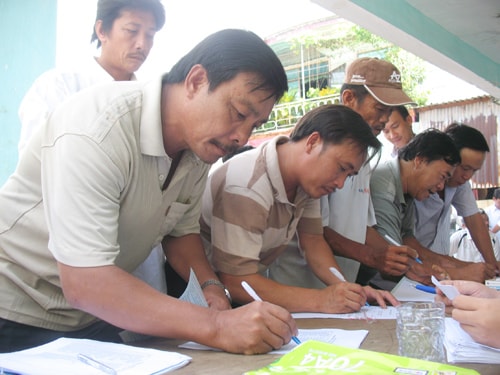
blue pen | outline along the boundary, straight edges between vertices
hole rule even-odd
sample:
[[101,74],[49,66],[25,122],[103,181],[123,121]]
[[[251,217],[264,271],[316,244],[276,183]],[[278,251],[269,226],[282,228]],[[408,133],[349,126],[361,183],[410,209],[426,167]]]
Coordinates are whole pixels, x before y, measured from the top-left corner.
[[0,375],[21,375],[23,374],[1,367],[0,368]]
[[[403,246],[400,244],[387,234],[383,236],[392,244],[396,246]],[[424,264],[423,263],[419,257],[416,257],[415,260],[417,263],[422,264]]]
[[[262,300],[253,289],[246,281],[242,281],[241,284],[244,290],[256,301],[262,301]],[[296,336],[292,336],[292,340],[297,344],[301,344],[301,342]]]
[[422,291],[429,293],[436,294],[436,290],[435,287],[427,286],[418,284],[414,286],[416,287],[415,288]]

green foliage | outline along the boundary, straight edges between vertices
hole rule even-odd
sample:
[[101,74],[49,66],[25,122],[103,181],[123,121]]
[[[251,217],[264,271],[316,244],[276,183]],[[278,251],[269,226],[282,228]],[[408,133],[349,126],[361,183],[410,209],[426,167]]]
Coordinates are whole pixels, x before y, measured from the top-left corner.
[[297,90],[293,90],[285,92],[281,99],[279,100],[279,104],[292,102],[296,100],[297,92]]
[[[298,56],[302,49],[314,49],[333,59],[342,60],[344,54],[360,56],[370,56],[382,58],[393,63],[401,71],[404,91],[419,105],[425,105],[429,94],[421,89],[426,73],[425,62],[414,55],[404,50],[358,26],[350,24],[329,34],[331,38],[323,38],[313,35],[306,35],[289,41],[290,52]],[[307,98],[313,100],[304,100],[297,97],[297,89],[286,92],[270,115],[270,121],[262,126],[258,132],[270,131],[293,126],[299,118],[312,109],[326,103],[338,103],[338,97],[334,96],[340,92],[340,87],[329,87],[321,89],[311,87],[306,94]]]
[[339,88],[333,87],[326,87],[321,89],[315,88],[310,88],[307,93],[307,98],[315,98],[332,95],[339,94],[340,90]]

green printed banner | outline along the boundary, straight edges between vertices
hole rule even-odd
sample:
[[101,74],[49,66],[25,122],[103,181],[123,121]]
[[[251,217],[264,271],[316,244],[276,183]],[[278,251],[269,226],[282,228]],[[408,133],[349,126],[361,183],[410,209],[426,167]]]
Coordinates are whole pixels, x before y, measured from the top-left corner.
[[441,363],[427,361],[394,355],[359,349],[353,349],[311,340],[300,345],[271,364],[263,368],[245,373],[244,375],[260,375],[283,374],[305,375],[318,374],[324,375],[333,374],[378,374],[437,375],[480,375],[477,371]]

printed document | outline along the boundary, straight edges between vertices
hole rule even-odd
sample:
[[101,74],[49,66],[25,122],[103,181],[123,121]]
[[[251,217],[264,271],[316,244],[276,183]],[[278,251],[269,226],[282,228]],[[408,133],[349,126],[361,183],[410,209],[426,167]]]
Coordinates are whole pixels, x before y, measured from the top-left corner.
[[[346,330],[325,328],[327,329],[299,329],[298,337],[303,343],[312,340],[318,341],[331,344],[339,345],[351,348],[359,348],[368,333],[368,330]],[[207,346],[193,342],[187,342],[178,346],[179,348],[201,350],[218,350]],[[284,354],[289,352],[300,344],[296,344],[292,339],[290,342],[279,349],[270,352],[269,354]]]
[[458,363],[462,362],[477,363],[500,364],[500,350],[489,346],[480,344],[474,341],[470,335],[461,328],[459,323],[452,318],[445,318],[445,336],[444,343],[447,354],[447,361],[451,363]]
[[320,318],[330,318],[343,319],[366,320],[373,320],[396,319],[396,308],[392,306],[388,306],[385,309],[379,306],[372,306],[368,307],[363,307],[359,312],[338,314],[338,313],[333,314],[325,313],[292,313],[293,319]]
[[80,360],[78,355],[82,355],[107,370],[106,372],[118,375],[128,375],[164,373],[185,366],[191,361],[191,357],[178,353],[146,348],[141,348],[120,344],[84,339],[60,338],[47,344],[22,351],[0,354],[0,368],[20,375],[52,375],[56,373],[76,375],[104,375],[104,371]]

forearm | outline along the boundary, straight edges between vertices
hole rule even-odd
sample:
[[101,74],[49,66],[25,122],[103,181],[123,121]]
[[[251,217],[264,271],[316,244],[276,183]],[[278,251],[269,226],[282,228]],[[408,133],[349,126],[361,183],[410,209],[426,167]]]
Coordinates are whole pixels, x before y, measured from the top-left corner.
[[367,227],[367,233],[366,240],[367,248],[363,255],[365,259],[361,262],[374,268],[380,268],[376,261],[376,253],[387,253],[389,244],[374,227]]
[[[425,247],[413,236],[407,236],[403,238],[403,244],[416,250],[419,255],[419,257],[422,261],[430,263],[439,265],[443,267],[449,265],[454,266],[454,263],[447,262],[444,256],[440,255]],[[448,263],[445,265],[441,263]]]
[[222,281],[228,288],[232,296],[234,301],[240,304],[245,304],[254,301],[241,286],[241,282],[245,280],[255,291],[262,300],[273,303],[282,307],[291,312],[316,312],[321,311],[321,296],[319,290],[296,287],[281,284],[258,274],[254,274],[241,276],[231,275],[224,273],[220,273],[220,277]]
[[163,240],[162,244],[168,261],[174,270],[186,281],[189,279],[190,268],[194,271],[200,284],[209,279],[218,279],[215,273],[212,269],[205,254],[200,236],[196,234],[191,234],[180,237],[172,237],[168,236]]
[[322,235],[313,235],[301,232],[299,235],[301,249],[304,251],[306,262],[313,272],[321,281],[327,285],[331,285],[343,281],[338,279],[330,270],[330,267],[333,267],[340,271],[341,271],[336,261],[332,251]]
[[108,266],[88,268],[79,268],[60,265],[61,277],[65,297],[72,306],[87,312],[118,327],[140,333],[149,335],[190,340],[208,343],[216,334],[214,330],[215,310],[200,307],[174,298],[161,293],[135,277],[115,266]]

